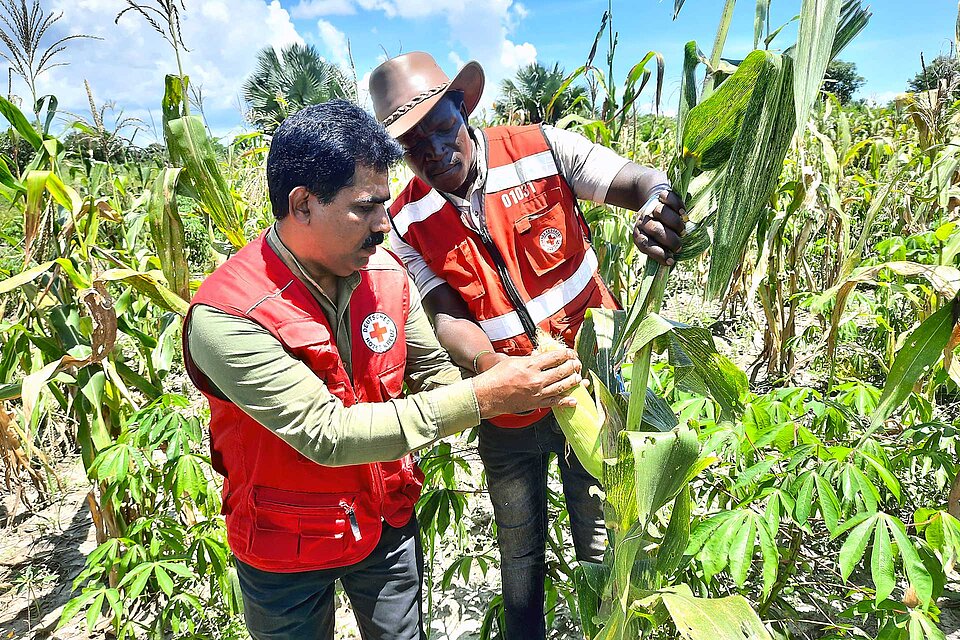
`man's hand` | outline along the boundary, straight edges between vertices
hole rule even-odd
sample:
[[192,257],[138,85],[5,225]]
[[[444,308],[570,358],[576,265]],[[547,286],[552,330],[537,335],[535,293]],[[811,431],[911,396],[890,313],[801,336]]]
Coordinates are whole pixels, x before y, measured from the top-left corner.
[[686,220],[686,212],[684,203],[678,194],[672,190],[660,191],[657,199],[642,210],[633,228],[633,241],[640,251],[662,265],[672,266],[675,262],[675,254],[680,248]]
[[556,406],[575,406],[575,401],[564,394],[583,382],[580,374],[581,364],[573,350],[566,349],[523,357],[508,357],[499,361],[490,368],[472,379],[482,419],[505,414],[521,413],[535,409]]

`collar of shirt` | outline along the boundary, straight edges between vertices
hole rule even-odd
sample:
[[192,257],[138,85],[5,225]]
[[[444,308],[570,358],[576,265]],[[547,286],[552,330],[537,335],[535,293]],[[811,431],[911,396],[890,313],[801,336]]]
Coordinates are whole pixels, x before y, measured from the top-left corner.
[[[295,256],[281,240],[274,224],[267,230],[266,242],[271,247],[281,260],[306,287],[321,306],[331,324],[339,325],[347,308],[353,292],[360,283],[361,277],[359,272],[355,272],[345,277],[337,277],[337,299],[336,303],[326,295],[318,284],[305,270]],[[339,326],[335,329],[339,334]]]
[[461,198],[451,193],[442,193],[447,199],[457,207],[461,214],[461,218],[467,227],[476,230],[479,226],[479,213],[482,209],[482,202],[487,172],[485,141],[483,133],[476,129],[470,129],[473,146],[473,163],[476,170],[476,178],[467,191],[466,198]]

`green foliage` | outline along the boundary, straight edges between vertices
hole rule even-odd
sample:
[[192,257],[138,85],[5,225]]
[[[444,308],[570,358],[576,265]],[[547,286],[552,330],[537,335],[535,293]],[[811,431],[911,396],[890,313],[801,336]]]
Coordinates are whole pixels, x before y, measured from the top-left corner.
[[[617,39],[608,10],[585,65],[539,93],[538,109],[640,163],[671,169],[675,187],[685,193],[692,222],[676,273],[646,265],[628,240],[634,214],[599,205],[584,209],[604,276],[626,309],[589,311],[576,345],[594,386],[586,395],[606,422],[597,467],[603,480],[611,547],[603,564],[576,563],[564,537],[568,518],[562,496],[549,492],[548,626],[563,607],[577,614],[588,638],[823,637],[940,638],[938,604],[960,556],[960,523],[948,489],[956,483],[960,434],[960,333],[955,299],[960,289],[960,202],[957,109],[947,97],[911,103],[905,113],[865,106],[843,108],[841,95],[813,105],[810,118],[795,136],[789,115],[806,102],[827,48],[834,58],[870,17],[856,0],[845,0],[837,12],[837,35],[775,54],[759,49],[738,63],[722,58],[734,2],[726,1],[710,58],[689,42],[684,52],[678,121],[635,113],[636,101],[664,60],[651,51],[615,82],[613,59]],[[267,140],[260,132],[238,137],[227,147],[210,138],[201,118],[190,114],[186,76],[179,67],[167,79],[163,111],[167,146],[141,152],[94,123],[79,123],[73,136],[52,137],[46,119],[0,99],[0,112],[11,125],[0,145],[0,332],[0,423],[11,482],[26,480],[48,494],[49,459],[79,449],[91,483],[91,509],[99,537],[60,621],[83,614],[89,628],[106,619],[116,637],[229,637],[239,628],[240,595],[218,508],[218,488],[202,443],[203,415],[181,398],[180,323],[191,283],[271,220],[263,179]],[[438,593],[496,568],[496,548],[478,543],[471,509],[483,486],[473,483],[469,437],[437,444],[420,461],[428,481],[417,509],[426,553],[426,616],[436,616]],[[179,56],[178,2],[163,2],[158,28]],[[766,49],[780,31],[767,24],[769,1],[757,1],[753,38]],[[725,294],[721,309],[700,301],[708,260],[724,262],[709,282]],[[503,601],[495,597],[481,620],[480,637],[493,638],[502,627]],[[759,352],[749,376],[734,363],[748,337]],[[578,78],[585,84],[587,115],[564,102]],[[824,2],[802,2],[808,24],[827,24]],[[293,80],[289,91],[318,96],[311,82]],[[593,65],[603,35],[607,35],[606,65]],[[44,578],[25,574],[18,587],[30,591]],[[803,631],[798,620],[813,617],[818,626]],[[664,293],[676,296],[658,313]],[[288,110],[292,97],[273,105]]]
[[497,117],[508,122],[539,123],[554,124],[562,117],[585,112],[586,92],[583,87],[568,84],[564,89],[565,71],[556,62],[551,69],[536,61],[519,69],[515,75],[515,79],[507,78],[502,81],[499,96],[494,106]]
[[856,63],[839,60],[832,60],[827,67],[822,87],[823,91],[834,94],[842,105],[847,105],[852,99],[854,94],[866,83],[865,79],[857,73]]
[[102,486],[104,506],[128,520],[120,536],[109,539],[88,556],[84,570],[74,579],[74,589],[81,591],[65,607],[60,619],[61,626],[85,609],[88,632],[93,628],[105,606],[116,638],[157,637],[173,632],[173,637],[215,636],[224,618],[240,614],[241,599],[223,522],[219,517],[219,498],[207,471],[210,461],[197,452],[203,448],[203,428],[198,417],[182,415],[189,403],[185,397],[166,394],[126,419],[113,443],[98,454],[90,468],[91,477]]
[[907,84],[907,90],[918,92],[927,91],[939,88],[941,82],[945,82],[952,92],[956,91],[956,87],[960,73],[960,62],[955,55],[940,54],[928,63],[921,59],[921,69]]
[[356,81],[336,65],[325,60],[312,45],[295,43],[285,47],[279,54],[271,45],[257,52],[256,68],[244,82],[242,89],[242,95],[248,109],[247,119],[260,130],[271,134],[285,118],[307,106],[338,98],[357,100]]

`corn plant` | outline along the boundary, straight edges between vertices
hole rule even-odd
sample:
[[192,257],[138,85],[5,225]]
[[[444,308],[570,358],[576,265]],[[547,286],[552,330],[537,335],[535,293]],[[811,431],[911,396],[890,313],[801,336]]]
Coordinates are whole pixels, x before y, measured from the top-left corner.
[[[737,599],[717,609],[717,603],[700,604],[688,591],[661,592],[667,577],[679,564],[688,541],[691,504],[688,483],[711,462],[701,458],[696,432],[680,426],[661,400],[655,397],[647,408],[647,383],[654,341],[671,345],[671,359],[683,372],[687,383],[709,392],[729,420],[741,416],[746,389],[746,376],[717,353],[710,335],[702,330],[674,325],[657,315],[670,269],[650,262],[630,312],[593,311],[577,340],[581,358],[594,375],[596,403],[582,391],[575,414],[560,409],[555,412],[571,446],[586,468],[603,481],[611,554],[602,566],[585,568],[581,589],[593,597],[581,599],[581,618],[588,638],[629,638],[669,617],[687,637],[706,637],[740,628],[750,637],[768,637],[768,633],[747,604]],[[703,251],[706,225],[713,229],[712,253],[707,296],[723,294],[781,171],[800,114],[804,119],[835,49],[834,34],[848,41],[857,31],[840,24],[840,1],[803,2],[799,43],[788,56],[758,50],[748,55],[721,84],[718,76],[720,56],[734,4],[732,0],[725,7],[703,90],[699,96],[694,84],[696,68],[702,58],[693,42],[687,44],[678,122],[677,153],[670,167],[671,182],[694,210],[706,196],[701,228],[693,233],[684,257]],[[619,401],[609,390],[616,387],[610,375],[634,352],[628,402]],[[656,535],[650,532],[659,509],[672,505],[667,526]],[[753,523],[745,536],[752,548],[757,532]],[[689,193],[695,177],[702,177],[699,193]],[[601,610],[604,626],[598,631],[594,617]],[[660,431],[657,435],[640,431],[644,424]],[[773,589],[773,581],[765,576],[765,590]],[[771,537],[760,538],[772,547]]]

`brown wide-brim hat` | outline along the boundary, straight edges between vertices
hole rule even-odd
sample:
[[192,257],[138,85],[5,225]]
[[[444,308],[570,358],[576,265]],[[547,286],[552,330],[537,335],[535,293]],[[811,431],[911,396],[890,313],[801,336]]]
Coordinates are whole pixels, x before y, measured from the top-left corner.
[[464,103],[468,115],[473,112],[480,100],[485,81],[483,70],[477,61],[469,61],[451,81],[429,53],[422,52],[411,52],[386,61],[373,70],[368,84],[377,119],[384,124],[388,133],[395,138],[401,136],[415,126],[449,91],[463,91]]

